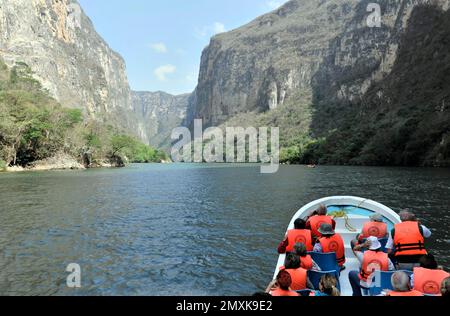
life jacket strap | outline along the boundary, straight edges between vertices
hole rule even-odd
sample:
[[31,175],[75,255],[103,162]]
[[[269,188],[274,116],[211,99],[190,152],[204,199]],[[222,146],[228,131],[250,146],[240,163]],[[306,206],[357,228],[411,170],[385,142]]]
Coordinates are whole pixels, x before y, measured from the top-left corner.
[[424,243],[423,243],[420,241],[417,243],[403,244],[399,243],[395,245],[396,251],[397,252],[407,251],[412,250],[424,250],[426,249]]

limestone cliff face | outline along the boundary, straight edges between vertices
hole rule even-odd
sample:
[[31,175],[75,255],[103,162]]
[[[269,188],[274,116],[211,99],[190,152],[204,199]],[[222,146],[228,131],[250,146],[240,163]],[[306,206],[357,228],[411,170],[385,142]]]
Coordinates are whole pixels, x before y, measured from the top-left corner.
[[[203,51],[198,87],[191,98],[187,118],[188,125],[195,118],[203,118],[207,125],[221,124],[237,114],[248,112],[270,112],[291,100],[299,103],[306,102],[312,98],[315,104],[357,102],[365,95],[371,85],[381,80],[390,73],[396,60],[401,37],[408,25],[408,21],[413,9],[422,4],[434,4],[445,10],[449,7],[449,1],[404,0],[400,1],[382,0],[378,1],[360,0],[292,0],[277,10],[260,17],[247,25],[227,33],[220,34],[211,39],[211,44]],[[367,10],[368,4],[374,2],[380,4],[382,11],[382,27],[368,28],[367,21],[369,14]]]
[[[15,62],[24,62],[29,65],[34,72],[36,77],[63,106],[84,109],[87,114],[95,117],[103,115],[114,117],[115,121],[130,126],[134,118],[126,117],[132,109],[131,104],[130,90],[126,73],[125,64],[122,57],[109,48],[107,44],[96,32],[90,20],[83,12],[76,0],[0,0],[0,54],[8,65],[13,66]],[[118,114],[126,116],[121,118]]]
[[180,126],[185,118],[188,104],[189,94],[175,96],[164,92],[138,92],[132,91],[132,104],[133,110],[137,117],[142,118],[142,122],[146,122],[142,126],[142,131],[150,144],[159,148],[168,148],[170,144],[170,139],[173,128]]

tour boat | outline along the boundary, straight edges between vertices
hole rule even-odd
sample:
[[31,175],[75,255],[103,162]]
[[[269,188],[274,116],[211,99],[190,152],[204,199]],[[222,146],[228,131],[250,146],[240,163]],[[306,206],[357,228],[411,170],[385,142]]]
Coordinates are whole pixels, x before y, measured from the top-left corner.
[[[340,287],[342,296],[352,296],[352,289],[348,277],[350,271],[360,269],[360,263],[354,255],[351,249],[351,243],[361,231],[364,224],[370,220],[370,216],[377,213],[383,216],[384,221],[388,226],[389,233],[393,229],[395,224],[400,223],[400,218],[398,214],[388,207],[372,200],[357,197],[347,196],[335,196],[314,201],[301,208],[293,217],[289,225],[288,230],[294,228],[294,221],[298,218],[306,218],[321,205],[326,205],[329,215],[339,214],[335,219],[336,223],[336,233],[340,234],[343,238],[345,243],[345,248],[346,261],[345,265],[346,269],[340,273]],[[274,277],[275,279],[280,269],[284,265],[285,257],[284,254],[279,257]]]

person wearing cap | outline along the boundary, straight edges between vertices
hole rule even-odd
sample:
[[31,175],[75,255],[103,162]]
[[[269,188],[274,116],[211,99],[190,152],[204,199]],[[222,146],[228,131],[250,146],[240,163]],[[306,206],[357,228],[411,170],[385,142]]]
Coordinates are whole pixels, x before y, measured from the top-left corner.
[[292,280],[291,275],[285,270],[281,270],[277,276],[277,279],[271,282],[266,290],[266,292],[275,297],[296,297],[301,296],[296,292],[291,290]]
[[318,241],[314,248],[314,252],[323,253],[336,253],[337,262],[341,268],[341,271],[345,269],[344,265],[346,261],[345,254],[345,248],[344,241],[341,235],[336,233],[331,224],[322,224],[318,230],[322,237],[318,239]]
[[412,271],[414,268],[419,266],[419,261],[422,256],[427,255],[427,251],[425,245],[425,239],[430,238],[432,234],[430,230],[419,222],[414,214],[408,211],[404,211],[400,213],[401,223],[396,224],[387,243],[386,247],[388,250],[388,254],[396,261],[397,269]]
[[323,224],[330,224],[334,230],[336,226],[336,223],[333,217],[327,215],[328,211],[326,206],[324,205],[320,205],[319,208],[310,215],[306,223],[306,229],[310,229],[314,238],[317,239],[321,237],[321,235],[319,231],[320,226]]
[[[370,285],[370,276],[376,271],[395,271],[395,266],[389,258],[387,254],[381,251],[381,244],[376,236],[370,236],[364,244],[356,245],[352,250],[359,261],[361,265],[360,271],[350,271],[349,276],[349,280],[353,290],[353,296],[362,296],[362,289],[369,289]],[[364,254],[362,251],[363,249],[368,249]]]
[[357,238],[359,242],[361,242],[371,236],[375,236],[379,239],[381,239],[389,237],[388,228],[387,230],[387,225],[383,220],[383,216],[380,214],[376,213],[370,217],[370,221],[364,224],[363,228],[361,232],[358,236]]

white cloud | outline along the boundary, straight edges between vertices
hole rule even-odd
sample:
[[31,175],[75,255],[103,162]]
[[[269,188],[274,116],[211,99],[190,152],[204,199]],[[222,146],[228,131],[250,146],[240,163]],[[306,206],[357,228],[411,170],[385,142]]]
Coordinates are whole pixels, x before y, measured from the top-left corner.
[[163,65],[159,67],[154,70],[154,74],[160,82],[161,81],[167,81],[167,75],[172,74],[176,72],[176,67],[170,64],[166,64],[168,65]]
[[200,39],[204,39],[220,33],[223,33],[227,31],[225,26],[223,23],[219,22],[215,22],[214,24],[195,29],[195,36]]
[[154,51],[158,53],[167,53],[168,50],[166,45],[165,44],[161,42],[162,43],[155,43],[150,45],[150,48]]
[[219,22],[215,22],[214,25],[214,34],[217,34],[226,32],[226,29],[224,24]]
[[270,0],[266,2],[266,6],[271,9],[273,10],[278,8],[287,2],[289,0]]

